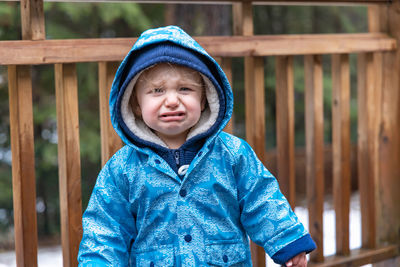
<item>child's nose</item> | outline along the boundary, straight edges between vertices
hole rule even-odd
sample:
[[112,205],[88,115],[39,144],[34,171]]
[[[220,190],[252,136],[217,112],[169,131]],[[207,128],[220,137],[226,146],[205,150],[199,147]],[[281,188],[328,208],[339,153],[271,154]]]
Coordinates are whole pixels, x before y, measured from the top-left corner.
[[177,93],[175,92],[171,92],[167,93],[165,101],[165,105],[169,107],[174,107],[179,105],[179,97]]

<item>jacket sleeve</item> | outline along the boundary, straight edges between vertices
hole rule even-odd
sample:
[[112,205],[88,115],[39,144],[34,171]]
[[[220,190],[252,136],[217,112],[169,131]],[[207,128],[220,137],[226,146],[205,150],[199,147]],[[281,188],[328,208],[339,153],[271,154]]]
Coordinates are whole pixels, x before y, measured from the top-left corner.
[[131,210],[129,199],[129,184],[124,174],[124,167],[126,164],[127,153],[126,149],[121,149],[110,159],[100,172],[98,178],[82,220],[83,231],[83,235],[79,250],[78,258],[79,266],[129,266],[129,251],[136,234],[135,220]]
[[263,247],[269,256],[278,264],[283,264],[298,254],[304,252],[308,253],[316,248],[315,244],[291,208],[288,202],[281,192],[277,181],[257,157],[251,147],[244,141],[242,141],[236,159],[234,172],[238,180],[238,194],[241,211],[241,222],[250,238],[254,242]]

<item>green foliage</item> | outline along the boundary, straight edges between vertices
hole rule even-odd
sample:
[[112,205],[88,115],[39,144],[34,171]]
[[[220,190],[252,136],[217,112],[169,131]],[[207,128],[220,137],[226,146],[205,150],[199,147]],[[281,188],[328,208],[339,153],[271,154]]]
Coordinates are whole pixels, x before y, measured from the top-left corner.
[[46,24],[46,33],[48,39],[72,38],[77,38],[119,37],[130,37],[136,35],[146,29],[153,26],[148,17],[144,13],[140,5],[133,3],[63,3],[45,2]]
[[300,34],[323,33],[343,33],[364,32],[368,31],[366,18],[367,10],[365,6],[273,6],[268,5],[264,6],[258,6],[254,8],[255,34]]
[[15,2],[0,2],[0,40],[11,40],[20,39],[21,34],[20,27],[21,23],[20,22],[20,18],[19,5]]

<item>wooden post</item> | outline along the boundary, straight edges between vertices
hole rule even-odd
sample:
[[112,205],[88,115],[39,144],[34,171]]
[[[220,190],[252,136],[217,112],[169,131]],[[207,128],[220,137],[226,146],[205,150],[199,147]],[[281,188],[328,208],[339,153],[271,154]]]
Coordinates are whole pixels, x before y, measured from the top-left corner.
[[[400,196],[399,192],[400,184],[400,136],[398,123],[400,119],[400,79],[399,75],[400,71],[400,48],[392,52],[383,52],[381,64],[375,60],[375,65],[381,72],[382,78],[376,88],[381,88],[382,92],[380,107],[380,114],[378,142],[379,159],[377,188],[376,195],[377,241],[378,245],[383,244],[387,242],[395,244],[399,244],[400,236],[400,210],[398,206],[400,202]],[[400,1],[394,1],[389,5],[369,9],[370,29],[372,31],[378,30],[382,32],[386,32],[400,43]]]
[[380,101],[380,96],[375,97],[374,92],[379,92],[375,82],[373,55],[370,53],[358,55],[358,147],[358,175],[360,199],[362,234],[362,248],[376,248],[376,236],[377,232],[376,225],[376,200],[377,187],[379,165],[378,136],[378,122],[380,115],[380,111],[377,107]]
[[296,192],[295,191],[295,161],[294,124],[294,96],[293,73],[293,56],[277,56],[276,59],[276,110],[277,114],[276,118],[277,130],[277,159],[278,173],[277,177],[282,191],[294,210],[295,205]]
[[324,193],[324,149],[323,104],[323,85],[322,60],[322,56],[309,55],[305,57],[305,104],[306,108],[305,113],[306,135],[306,165],[307,187],[307,199],[309,214],[309,226],[310,234],[317,244],[317,248],[310,256],[311,261],[320,262],[324,261],[323,250],[323,215]]
[[76,65],[75,64],[55,64],[56,97],[58,130],[58,149],[59,171],[60,206],[61,220],[61,230],[63,257],[63,266],[77,266],[77,256],[79,248],[79,244],[82,237],[82,227],[81,223],[82,215],[81,186],[81,168],[80,159],[79,126],[78,103]]
[[333,166],[333,190],[336,224],[336,254],[341,255],[349,255],[350,251],[349,244],[349,222],[351,183],[350,178],[351,173],[350,152],[350,83],[349,56],[346,54],[334,54],[332,58],[332,122],[333,133],[332,134]]
[[172,3],[170,3],[163,5],[165,6],[164,17],[164,24],[167,25],[175,25],[176,23],[175,14],[176,4]]
[[109,159],[118,149],[122,147],[122,142],[118,135],[115,131],[111,123],[109,107],[109,100],[110,92],[113,80],[116,72],[120,62],[100,62],[98,66],[99,84],[99,97],[100,119],[101,141],[101,157],[102,167]]
[[21,15],[22,35],[22,40],[45,40],[45,28],[44,17],[43,4],[43,0],[20,0]]
[[[264,62],[262,57],[245,57],[245,84],[246,132],[246,138],[249,143],[254,149],[261,161],[264,162],[265,156],[265,129],[264,84]],[[242,3],[242,11],[243,23],[242,27],[243,35],[248,36],[253,35],[253,29],[252,2]]]
[[264,65],[263,58],[251,57],[245,57],[245,94],[246,116],[246,139],[253,148],[261,161],[264,162],[265,158],[265,129],[264,84]]
[[8,66],[9,93],[10,113],[10,130],[12,155],[13,199],[15,238],[16,262],[18,267],[23,266],[37,266],[37,226],[36,205],[35,164],[33,122],[32,99],[32,93],[31,70],[30,66]]
[[[262,57],[245,57],[244,61],[245,75],[245,106],[246,140],[254,149],[259,159],[263,162],[265,161],[265,129],[264,84],[264,62]],[[234,7],[234,15],[236,15],[241,23],[241,28],[236,23],[234,26],[237,30],[245,36],[249,36],[253,35],[253,21],[252,2],[244,2],[235,6]],[[251,243],[251,248],[252,262],[254,266],[265,266],[265,252],[263,248],[258,246],[254,243]]]
[[[10,114],[10,123],[12,158],[13,194],[15,240],[16,260],[17,266],[37,266],[37,230],[36,199],[34,142],[32,100],[32,85],[31,70],[30,66],[8,66]],[[21,14],[22,36],[24,40],[45,40],[44,25],[43,0],[21,0]]]
[[[227,58],[223,57],[225,58],[215,58],[218,63],[221,67],[225,73],[228,79],[228,80],[232,87],[232,91],[233,90],[232,79],[232,60],[231,58]],[[234,115],[233,112],[230,120],[224,129],[224,131],[228,133],[233,134],[234,120]]]

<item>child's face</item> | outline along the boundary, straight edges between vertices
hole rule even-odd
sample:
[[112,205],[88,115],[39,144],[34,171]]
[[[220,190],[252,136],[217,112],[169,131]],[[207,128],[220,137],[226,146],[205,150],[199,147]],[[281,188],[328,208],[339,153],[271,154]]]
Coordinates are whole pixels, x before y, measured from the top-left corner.
[[205,106],[205,98],[203,95],[203,84],[202,79],[198,72],[183,66],[161,63],[145,71],[139,78],[135,87],[136,100],[138,105],[136,107],[132,107],[136,115],[141,116],[146,125],[155,131],[162,140],[171,148],[177,148],[185,142],[188,131],[198,122],[202,111]]

